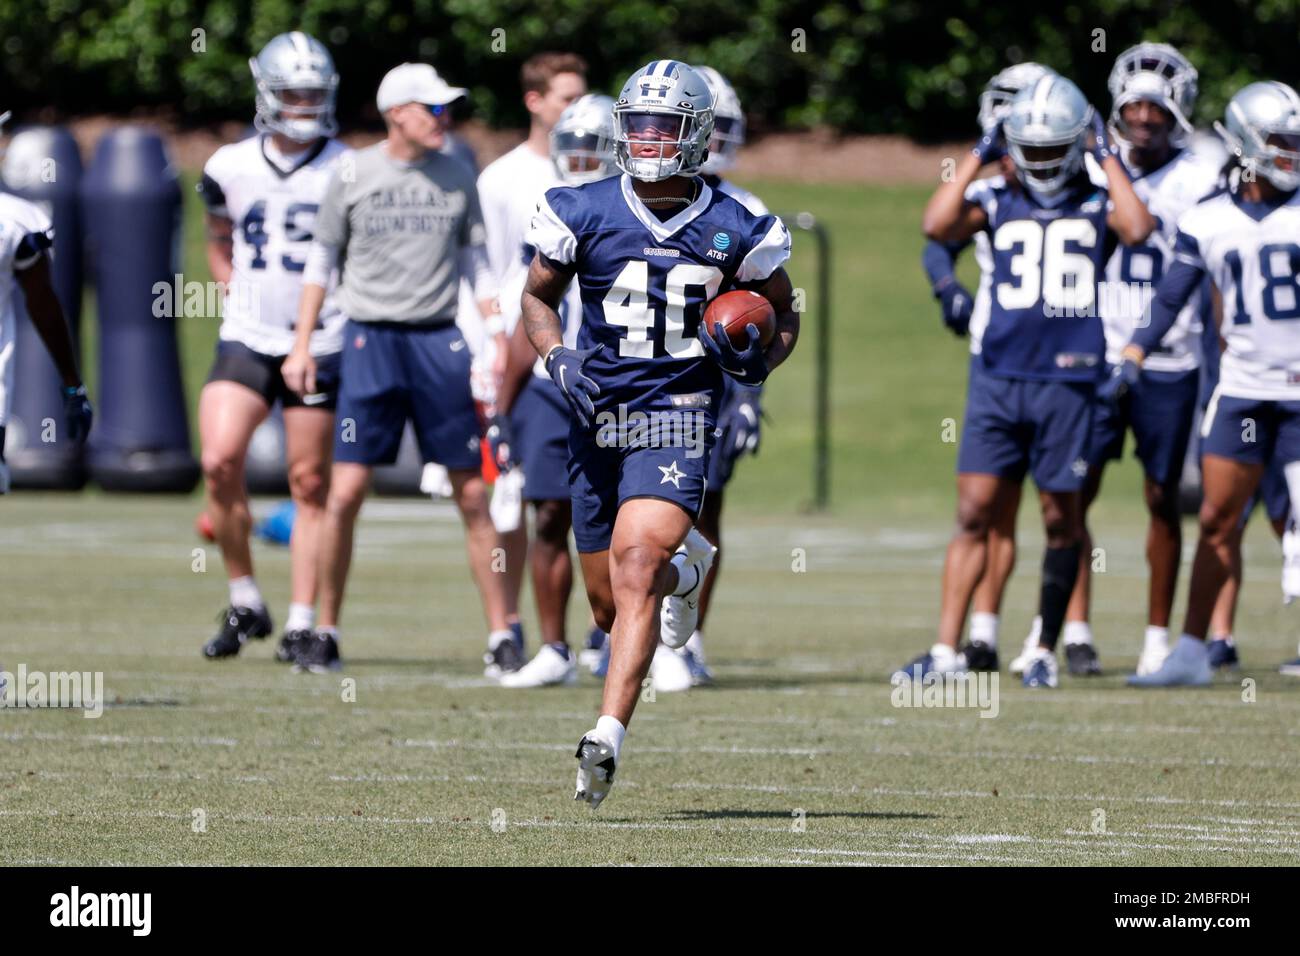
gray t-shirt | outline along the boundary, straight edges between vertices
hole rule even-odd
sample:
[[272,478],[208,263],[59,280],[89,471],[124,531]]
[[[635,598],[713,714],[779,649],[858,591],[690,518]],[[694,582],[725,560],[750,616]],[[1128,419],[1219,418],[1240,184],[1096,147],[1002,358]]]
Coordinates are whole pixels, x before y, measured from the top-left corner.
[[335,169],[315,218],[314,239],[339,250],[341,279],[337,297],[344,312],[355,321],[452,321],[456,317],[463,248],[485,245],[485,230],[474,177],[461,161],[434,151],[410,166],[389,158],[382,142],[354,153],[355,163]]

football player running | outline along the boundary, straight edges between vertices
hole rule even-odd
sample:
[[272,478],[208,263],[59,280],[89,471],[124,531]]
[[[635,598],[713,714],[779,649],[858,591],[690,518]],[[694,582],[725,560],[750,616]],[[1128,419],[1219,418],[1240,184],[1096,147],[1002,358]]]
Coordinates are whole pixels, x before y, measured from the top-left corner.
[[1182,635],[1156,671],[1128,678],[1132,686],[1204,685],[1212,680],[1206,638],[1214,605],[1231,568],[1234,532],[1269,463],[1281,462],[1293,503],[1300,491],[1300,334],[1294,322],[1300,315],[1300,98],[1284,83],[1269,81],[1249,84],[1229,101],[1224,122],[1215,124],[1238,162],[1226,189],[1192,208],[1179,221],[1172,262],[1152,303],[1149,324],[1136,330],[1104,390],[1121,395],[1139,383],[1142,368],[1208,274],[1222,298],[1221,334],[1227,345],[1220,364],[1220,379],[1202,425],[1203,500],[1199,515],[1199,532]]
[[275,36],[249,64],[256,87],[255,135],[219,149],[207,162],[198,189],[207,207],[207,258],[213,278],[226,288],[216,357],[199,400],[201,459],[207,494],[207,510],[229,579],[229,601],[218,633],[202,647],[205,658],[218,659],[237,655],[248,638],[264,638],[273,630],[270,614],[255,578],[249,542],[251,523],[244,468],[250,440],[277,400],[283,405],[288,479],[296,513],[290,542],[291,596],[284,632],[275,655],[279,661],[293,662],[312,631],[317,590],[316,543],[327,492],[342,329],[345,319],[333,297],[334,277],[309,344],[318,369],[313,389],[300,396],[287,385],[280,366],[294,345],[298,300],[318,206],[329,178],[349,151],[332,137],[337,130],[334,108],[338,77],[328,50],[315,38],[297,31]]
[[[1148,357],[1133,388],[1118,402],[1099,401],[1095,410],[1083,499],[1085,525],[1079,572],[1067,611],[1063,635],[1070,674],[1087,677],[1101,672],[1089,622],[1092,539],[1086,524],[1087,511],[1098,495],[1106,462],[1122,458],[1126,432],[1131,431],[1144,472],[1144,499],[1150,517],[1145,547],[1149,569],[1147,624],[1137,672],[1155,671],[1168,651],[1168,630],[1182,549],[1179,484],[1198,399],[1201,359],[1200,323],[1208,320],[1211,304],[1208,288],[1198,289],[1156,351]],[[1157,227],[1144,245],[1118,247],[1108,261],[1097,304],[1106,335],[1108,367],[1114,367],[1149,303],[1165,269],[1173,261],[1173,242],[1180,216],[1216,188],[1220,169],[1186,147],[1194,129],[1189,120],[1197,96],[1197,70],[1175,49],[1167,44],[1142,43],[1121,53],[1108,79],[1113,104],[1109,122],[1136,193],[1156,219]],[[1032,630],[1021,656],[1012,664],[1014,674],[1031,660],[1038,642]]]
[[[895,675],[896,680],[918,679],[931,672],[958,672],[967,666],[956,649],[972,594],[986,565],[988,529],[1009,492],[1031,471],[1038,486],[1046,539],[1039,601],[1043,625],[1038,652],[1023,676],[1026,687],[1053,687],[1057,682],[1055,647],[1078,569],[1082,532],[1080,491],[1086,471],[1085,455],[1097,384],[1104,357],[1104,335],[1093,305],[1108,232],[1126,244],[1142,243],[1155,225],[1111,149],[1104,122],[1071,81],[1047,74],[1016,94],[1006,115],[959,165],[954,179],[939,186],[927,207],[923,228],[931,240],[960,242],[988,230],[994,267],[989,321],[981,342],[980,374],[971,378],[958,464],[958,525],[946,555],[937,643]],[[1015,164],[1015,176],[974,181],[982,166],[1002,149],[1003,138]],[[1094,182],[1084,167],[1084,150],[1092,150],[1106,183]]]
[[[701,507],[723,373],[757,386],[792,352],[799,331],[789,279],[782,265],[789,256],[790,235],[777,217],[755,215],[699,178],[713,129],[712,98],[703,77],[683,62],[656,59],[629,77],[614,105],[616,162],[624,175],[583,186],[551,189],[541,203],[529,235],[537,250],[522,298],[523,320],[531,342],[572,409],[569,470],[576,542],[595,622],[610,634],[611,654],[599,720],[579,742],[576,798],[596,807],[610,791],[625,733],[660,637],[673,648],[684,645],[696,628],[699,594],[716,550],[693,526]],[[702,309],[717,294],[740,286],[759,292],[774,305],[778,332],[765,351],[752,328],[747,346],[735,348],[721,328],[714,339],[703,330]],[[557,308],[575,275],[584,309],[577,349],[566,347]]]
[[[502,468],[517,463],[524,475],[523,498],[533,506],[535,530],[531,556],[532,580],[543,644],[533,659],[517,672],[501,675],[502,687],[531,688],[576,682],[577,664],[566,640],[566,611],[573,584],[573,566],[568,541],[572,520],[568,470],[569,405],[533,348],[523,323],[517,323],[527,265],[521,265],[502,285],[501,299],[506,322],[515,321],[506,372],[498,394],[498,416],[490,424],[489,435]],[[577,186],[615,176],[613,98],[589,93],[565,108],[548,137],[553,177],[562,185]],[[567,348],[576,348],[583,307],[577,282],[570,282],[558,310],[564,324],[563,341]],[[538,194],[531,203],[534,212],[543,195]],[[535,251],[525,243],[530,263]]]
[[[993,274],[988,234],[981,230],[969,240],[947,244],[928,239],[921,258],[946,327],[959,336],[969,335],[971,359],[969,376],[980,375],[979,355],[983,331],[988,322]],[[967,669],[994,671],[998,669],[997,647],[1002,599],[1016,560],[1015,535],[1021,488],[1015,484],[997,504],[998,510],[989,519],[987,560],[972,599],[968,642],[961,652]],[[981,95],[978,120],[981,131],[991,131],[1005,117],[1011,101],[1020,90],[1054,71],[1038,63],[1028,62],[1005,68],[990,79]],[[981,276],[979,288],[974,296],[956,279],[955,260],[962,250],[973,243]],[[994,158],[1005,176],[1014,177],[1014,166],[1006,154]]]

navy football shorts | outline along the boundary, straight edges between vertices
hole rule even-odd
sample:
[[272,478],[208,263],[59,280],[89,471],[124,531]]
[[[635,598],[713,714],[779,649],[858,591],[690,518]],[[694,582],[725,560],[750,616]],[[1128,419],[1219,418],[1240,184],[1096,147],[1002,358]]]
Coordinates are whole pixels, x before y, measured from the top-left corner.
[[1300,460],[1300,401],[1282,401],[1233,397],[1216,390],[1207,407],[1202,427],[1202,454],[1219,456],[1250,464],[1264,465],[1276,459],[1282,464]]
[[1087,460],[1096,388],[1094,383],[1013,379],[997,377],[983,369],[978,356],[971,361],[966,412],[957,465],[958,474],[987,474],[1019,482],[1029,473],[1040,490],[1052,492],[1079,491],[1087,473]]
[[568,443],[570,415],[568,404],[557,386],[548,378],[531,375],[513,404],[510,415],[515,444],[514,452],[524,474],[523,499],[530,501],[568,500],[570,496],[568,467],[569,457]]
[[395,463],[406,421],[411,419],[423,461],[439,463],[449,470],[481,469],[480,427],[470,390],[470,355],[466,342],[453,321],[431,327],[395,322],[357,322],[349,319],[345,327],[333,459],[372,466]]
[[1122,457],[1126,431],[1131,429],[1135,438],[1136,453],[1149,480],[1163,486],[1180,478],[1191,432],[1199,388],[1199,372],[1195,370],[1180,373],[1144,371],[1138,383],[1116,405],[1099,400],[1094,411],[1090,448],[1089,465],[1095,468]]

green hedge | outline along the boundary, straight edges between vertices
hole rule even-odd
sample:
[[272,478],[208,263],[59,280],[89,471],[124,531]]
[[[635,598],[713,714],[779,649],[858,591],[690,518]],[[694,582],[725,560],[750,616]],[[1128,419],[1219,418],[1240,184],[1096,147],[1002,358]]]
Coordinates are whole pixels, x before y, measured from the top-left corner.
[[[374,121],[373,92],[386,69],[404,59],[428,59],[453,82],[472,87],[475,113],[496,125],[523,125],[516,71],[526,56],[543,49],[574,49],[591,61],[593,85],[613,91],[631,69],[659,55],[710,63],[733,79],[750,114],[773,126],[829,125],[850,131],[902,133],[929,140],[971,131],[975,100],[986,78],[1011,60],[1040,59],[1076,79],[1092,98],[1105,101],[1105,78],[1116,53],[1142,38],[1178,44],[1202,72],[1201,121],[1215,117],[1232,91],[1251,79],[1268,76],[1295,83],[1300,7],[1294,0],[1112,0],[1027,7],[979,0],[866,0],[816,3],[803,0],[700,0],[676,4],[657,0],[306,0],[41,0],[37,3],[0,0],[0,40],[8,102],[0,105],[28,112],[50,107],[50,115],[168,109],[186,121],[247,116],[252,112],[247,57],[275,33],[296,27],[314,33],[330,45],[342,73],[341,108],[345,122]],[[1105,51],[1095,52],[1097,29],[1105,30]],[[202,30],[203,51],[196,51],[195,30]]]

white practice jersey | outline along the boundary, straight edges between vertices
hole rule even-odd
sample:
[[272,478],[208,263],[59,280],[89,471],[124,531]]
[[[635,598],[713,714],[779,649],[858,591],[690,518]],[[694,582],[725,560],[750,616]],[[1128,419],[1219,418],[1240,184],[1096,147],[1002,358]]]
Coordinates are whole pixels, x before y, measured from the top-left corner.
[[[1220,168],[1190,149],[1183,149],[1157,170],[1133,178],[1134,191],[1158,222],[1155,229],[1143,245],[1133,246],[1118,245],[1106,265],[1104,282],[1099,290],[1098,307],[1106,335],[1107,363],[1118,364],[1121,354],[1150,303],[1162,276],[1172,262],[1174,240],[1182,215],[1217,189]],[[1179,372],[1196,369],[1201,363],[1201,316],[1204,305],[1199,290],[1187,303],[1157,349],[1144,362],[1144,368],[1154,371]]]
[[16,281],[14,273],[34,264],[53,243],[53,230],[49,216],[36,204],[10,194],[0,192],[0,428],[7,425],[12,400],[15,362],[16,311],[15,307]]
[[[522,143],[487,166],[479,176],[477,184],[486,232],[488,261],[502,310],[507,336],[511,334],[520,313],[518,301],[507,301],[522,291],[523,283],[517,274],[521,269],[526,273],[533,251],[525,246],[525,236],[538,202],[546,190],[562,184],[557,171],[549,157],[539,156],[526,143]],[[472,289],[467,281],[462,281],[458,305],[457,323],[475,355],[480,354],[484,336],[483,323]]]
[[[297,314],[307,253],[312,241],[316,214],[330,177],[350,150],[335,140],[325,140],[304,163],[285,173],[266,156],[264,136],[258,135],[220,148],[207,162],[199,189],[211,213],[228,218],[233,222],[233,270],[223,305],[223,319],[219,334],[222,340],[239,342],[265,355],[286,355],[294,345]],[[342,344],[342,327],[346,319],[337,302],[338,271],[331,276],[316,328],[311,337],[311,352],[316,356],[340,351]]]
[[1219,391],[1229,396],[1269,400],[1300,400],[1300,297],[1300,191],[1280,206],[1270,207],[1244,203],[1225,190],[1193,207],[1181,218],[1174,251],[1177,259],[1207,271],[1221,294],[1223,310],[1220,333],[1227,345],[1221,361]]

